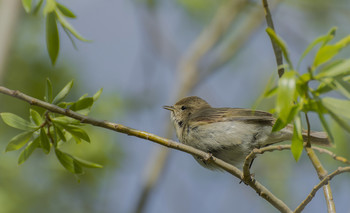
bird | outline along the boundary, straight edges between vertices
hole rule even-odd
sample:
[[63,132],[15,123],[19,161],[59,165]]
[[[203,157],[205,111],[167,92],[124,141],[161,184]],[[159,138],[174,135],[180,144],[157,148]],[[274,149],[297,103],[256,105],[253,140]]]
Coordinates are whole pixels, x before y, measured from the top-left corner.
[[[288,125],[279,131],[272,132],[272,128],[276,120],[271,113],[263,111],[241,108],[214,108],[200,97],[194,96],[182,98],[172,106],[163,106],[164,109],[172,111],[170,117],[175,128],[176,136],[181,143],[188,145],[208,153],[226,162],[239,168],[242,168],[245,158],[253,149],[267,146],[284,141],[292,139],[293,133],[293,125]],[[330,146],[331,142],[325,132],[310,131],[310,142],[317,145]],[[221,169],[213,163],[194,156],[198,163],[207,168],[212,170]],[[307,131],[303,130],[302,134],[305,142],[307,138]]]

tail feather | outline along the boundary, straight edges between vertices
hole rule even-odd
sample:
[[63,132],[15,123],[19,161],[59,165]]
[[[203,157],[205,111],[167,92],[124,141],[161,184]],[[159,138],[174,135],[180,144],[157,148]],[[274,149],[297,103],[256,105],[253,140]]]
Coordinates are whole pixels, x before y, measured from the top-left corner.
[[[328,137],[327,133],[323,132],[310,131],[310,140],[311,144],[324,146],[328,146],[329,147],[333,145],[329,138]],[[308,134],[307,131],[303,131],[303,137],[304,141],[307,141]]]

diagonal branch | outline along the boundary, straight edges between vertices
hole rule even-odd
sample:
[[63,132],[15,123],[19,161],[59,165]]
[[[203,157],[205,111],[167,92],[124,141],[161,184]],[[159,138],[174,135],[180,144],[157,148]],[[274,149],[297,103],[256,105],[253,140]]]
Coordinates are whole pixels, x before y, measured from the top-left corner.
[[323,178],[312,190],[307,197],[294,211],[296,213],[298,213],[302,211],[306,206],[313,198],[318,190],[322,187],[326,185],[331,179],[337,175],[338,175],[345,172],[350,172],[350,167],[340,167],[332,173]]
[[[108,121],[104,121],[91,118],[80,114],[68,109],[64,109],[57,106],[40,100],[27,95],[18,91],[12,90],[2,86],[0,86],[0,93],[8,95],[27,102],[33,105],[43,108],[51,112],[61,114],[78,120],[82,123],[89,124],[129,135],[148,140],[167,147],[185,152],[192,155],[199,157],[203,159],[211,159],[213,163],[234,176],[242,180],[243,174],[240,170],[232,165],[225,162],[224,161],[214,157],[208,153],[199,150],[187,145],[178,143],[174,141],[159,136],[154,134],[139,130],[134,129],[120,124],[113,123]],[[252,188],[263,198],[276,208],[282,212],[292,212],[284,202],[279,199],[261,184],[257,180],[253,180],[247,183],[251,188]]]
[[[313,150],[310,146],[310,142],[309,142],[307,144],[308,145],[304,147],[309,157],[309,158],[313,165],[317,173],[320,180],[324,179],[327,175],[328,173],[317,156]],[[329,213],[334,213],[336,212],[333,197],[332,191],[330,185],[328,181],[323,187],[325,199],[326,199],[327,207]],[[306,120],[307,122],[308,134],[308,142],[309,140],[310,138],[310,129],[311,129],[307,113],[305,113]]]
[[[273,48],[275,55],[278,71],[279,78],[280,76],[281,78],[284,73],[283,62],[282,53],[281,49],[277,43],[272,40],[272,38],[270,38]],[[262,0],[262,3],[264,8],[267,25],[269,27],[275,31],[275,30],[272,18],[267,0]]]

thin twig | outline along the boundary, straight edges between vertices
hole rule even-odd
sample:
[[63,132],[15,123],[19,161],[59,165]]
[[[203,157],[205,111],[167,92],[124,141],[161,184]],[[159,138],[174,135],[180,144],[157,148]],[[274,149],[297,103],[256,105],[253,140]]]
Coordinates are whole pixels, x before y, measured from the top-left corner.
[[[328,173],[324,168],[321,163],[319,159],[311,147],[305,146],[305,149],[309,157],[309,158],[313,165],[317,173],[320,180],[324,179],[327,175]],[[326,200],[328,212],[331,213],[335,213],[335,206],[334,202],[331,188],[329,183],[328,183],[323,186],[324,194]],[[308,130],[308,138],[310,138],[310,128],[311,130],[310,124],[311,123],[307,122],[307,126]],[[308,117],[307,113],[305,113],[306,119],[308,122]]]
[[[238,168],[219,159],[214,157],[208,153],[202,151],[186,145],[159,136],[154,134],[124,126],[124,125],[114,123],[107,121],[98,120],[82,115],[71,110],[62,108],[57,106],[40,100],[27,95],[18,91],[13,90],[0,86],[0,93],[8,95],[27,102],[31,104],[48,110],[51,112],[56,113],[70,117],[78,120],[83,123],[89,124],[125,134],[148,140],[167,147],[185,152],[203,159],[207,159],[211,158],[214,164],[236,177],[242,180],[243,174]],[[284,202],[279,199],[261,184],[258,181],[254,180],[247,183],[250,187],[254,189],[258,194],[276,208],[282,212],[292,212]]]
[[313,198],[318,190],[325,185],[335,176],[345,172],[350,172],[350,167],[340,167],[332,173],[323,178],[312,190],[309,194],[304,201],[302,201],[300,205],[293,211],[296,213],[298,213],[302,211],[306,206]]
[[343,163],[348,164],[350,165],[350,161],[347,159],[341,156],[338,156],[334,153],[326,149],[325,149],[318,147],[312,147],[313,149],[319,151],[317,152],[324,153],[330,155],[333,159],[339,161]]
[[[272,38],[270,38],[273,48],[275,55],[278,71],[279,78],[280,76],[281,78],[284,73],[283,62],[282,52],[281,49],[278,45],[278,44],[273,41]],[[266,21],[267,21],[267,26],[274,30],[275,32],[275,30],[272,18],[267,0],[262,0],[262,3],[264,8]]]

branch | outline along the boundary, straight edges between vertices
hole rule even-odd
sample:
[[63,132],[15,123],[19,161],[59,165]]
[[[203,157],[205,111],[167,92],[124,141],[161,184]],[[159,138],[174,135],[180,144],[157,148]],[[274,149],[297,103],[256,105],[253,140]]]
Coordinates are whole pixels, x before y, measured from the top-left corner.
[[[281,48],[279,47],[277,43],[272,40],[272,38],[270,38],[273,48],[275,55],[278,71],[279,78],[280,77],[284,74],[283,61]],[[268,26],[269,27],[275,31],[275,30],[272,18],[267,0],[262,0],[262,3],[264,8],[266,21]]]
[[305,207],[313,198],[318,190],[323,186],[330,183],[327,183],[335,176],[345,172],[350,172],[350,167],[340,167],[332,173],[323,178],[320,182],[320,183],[315,186],[304,201],[293,211],[296,213],[298,213],[302,211]]
[[[256,157],[257,155],[262,154],[266,152],[289,150],[291,149],[291,145],[276,145],[272,146],[269,146],[258,149],[254,149],[248,156],[247,154],[243,167],[243,181],[249,181],[249,180],[251,176],[250,169],[252,162]],[[350,161],[344,157],[338,156],[334,153],[330,151],[320,147],[316,147],[312,146],[311,148],[314,150],[318,151],[318,152],[326,154],[332,157],[333,159],[341,162],[350,165]]]
[[[311,129],[307,113],[305,113],[306,121],[307,121],[308,135],[308,142],[306,146],[304,147],[317,173],[320,180],[324,179],[327,175],[328,173],[324,168],[322,165],[322,164],[317,156],[310,146],[311,146],[310,141],[310,129]],[[335,213],[336,211],[331,188],[329,183],[328,182],[323,186],[325,198],[326,199],[327,207],[329,213]]]
[[289,149],[291,148],[291,145],[277,145],[275,146],[269,146],[258,149],[253,149],[253,151],[248,155],[246,157],[243,167],[243,181],[246,182],[251,180],[251,177],[250,168],[253,161],[256,157],[256,155],[261,154],[262,154],[265,152],[269,152],[279,150],[279,151]]
[[[240,170],[232,165],[225,162],[224,161],[214,157],[210,154],[194,148],[190,146],[183,144],[158,136],[154,134],[124,126],[124,125],[114,123],[107,121],[103,121],[94,119],[80,114],[68,109],[64,109],[57,106],[40,100],[27,95],[18,91],[13,90],[0,86],[0,93],[8,95],[27,102],[33,105],[43,108],[51,112],[61,114],[78,120],[82,123],[89,124],[129,135],[148,140],[167,147],[185,152],[192,155],[199,157],[205,160],[210,159],[214,164],[236,177],[242,180],[243,174]],[[261,184],[257,180],[253,180],[247,183],[251,188],[252,188],[263,198],[276,208],[282,212],[292,212],[284,202],[279,199]]]

